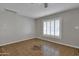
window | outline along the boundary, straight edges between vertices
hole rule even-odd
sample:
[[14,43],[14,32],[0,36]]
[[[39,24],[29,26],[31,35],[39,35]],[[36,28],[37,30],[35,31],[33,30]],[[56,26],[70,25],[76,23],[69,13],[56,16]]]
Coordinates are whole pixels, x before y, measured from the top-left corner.
[[58,37],[60,36],[60,20],[59,19],[56,19],[52,20],[48,20],[43,22],[43,34],[46,35],[54,36],[55,38],[55,36]]

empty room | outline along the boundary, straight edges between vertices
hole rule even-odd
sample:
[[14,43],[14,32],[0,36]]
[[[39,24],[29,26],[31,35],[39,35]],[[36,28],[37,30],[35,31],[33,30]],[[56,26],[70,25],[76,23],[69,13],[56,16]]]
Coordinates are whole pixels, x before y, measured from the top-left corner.
[[79,56],[79,3],[0,3],[0,56]]

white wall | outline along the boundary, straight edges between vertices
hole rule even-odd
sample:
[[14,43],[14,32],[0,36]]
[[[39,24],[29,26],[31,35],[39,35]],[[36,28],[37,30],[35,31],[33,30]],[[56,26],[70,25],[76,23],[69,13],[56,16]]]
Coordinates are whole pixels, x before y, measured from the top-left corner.
[[[43,38],[43,39],[56,42],[62,44],[70,45],[71,46],[78,47],[79,49],[79,28],[78,30],[74,29],[75,26],[79,26],[79,9],[75,9],[73,10],[64,12],[56,14],[41,18],[35,20],[30,18],[26,17],[19,16],[19,15],[4,11],[2,11],[4,12],[0,11],[0,45],[4,45],[10,43],[21,41],[31,38],[35,38],[35,31],[37,36],[38,37]],[[42,20],[45,19],[52,19],[54,17],[60,17],[62,20],[63,25],[62,26],[63,30],[62,31],[62,39],[61,40],[57,39],[43,37],[42,34],[42,29],[43,31],[42,26]],[[36,25],[36,29],[35,27]]]
[[[37,19],[36,18],[36,22],[37,26],[36,25],[37,36],[45,40],[46,40],[58,43],[71,46],[74,47],[75,47],[79,48],[79,29],[75,29],[75,26],[79,26],[79,9],[74,9],[72,10],[71,10],[63,12],[56,14],[44,17]],[[61,34],[62,32],[61,40],[57,39],[49,38],[45,38],[47,37],[42,36],[42,20],[45,19],[52,19],[54,17],[60,17],[62,21],[62,29]]]
[[34,37],[35,33],[35,20],[27,17],[20,16],[17,14],[12,13],[10,12],[4,11],[0,11],[0,45],[4,45],[10,43],[19,42],[17,41],[22,41],[22,40]]

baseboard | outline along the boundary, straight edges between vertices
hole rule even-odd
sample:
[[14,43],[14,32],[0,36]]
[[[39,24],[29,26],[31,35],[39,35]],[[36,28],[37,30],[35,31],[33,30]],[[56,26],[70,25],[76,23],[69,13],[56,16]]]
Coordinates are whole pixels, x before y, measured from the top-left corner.
[[36,38],[34,37],[27,37],[19,40],[8,42],[4,42],[6,43],[0,44],[0,46],[2,46],[12,44],[20,42],[27,40],[30,40]]
[[62,45],[70,47],[79,49],[79,46],[72,45],[61,42],[58,42],[51,40],[44,38],[38,37],[38,39],[39,39],[51,42]]
[[37,37],[29,37],[21,40],[10,42],[3,44],[0,45],[1,46],[12,44],[20,42],[27,40],[30,40],[35,38],[47,41],[51,42],[62,45],[69,46],[70,47],[79,49],[79,46],[72,45],[63,43],[62,42],[58,42],[51,40],[45,38]]

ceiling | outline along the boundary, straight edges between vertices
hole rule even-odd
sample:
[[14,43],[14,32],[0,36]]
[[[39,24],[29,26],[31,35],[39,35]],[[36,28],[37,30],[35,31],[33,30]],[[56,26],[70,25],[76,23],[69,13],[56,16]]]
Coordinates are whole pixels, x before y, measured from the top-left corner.
[[37,18],[48,15],[53,14],[55,13],[60,12],[71,9],[79,7],[79,4],[77,3],[49,3],[47,8],[44,8],[44,4],[42,3],[0,3],[0,9],[4,9],[5,8],[15,11],[19,14],[25,16],[33,18]]

